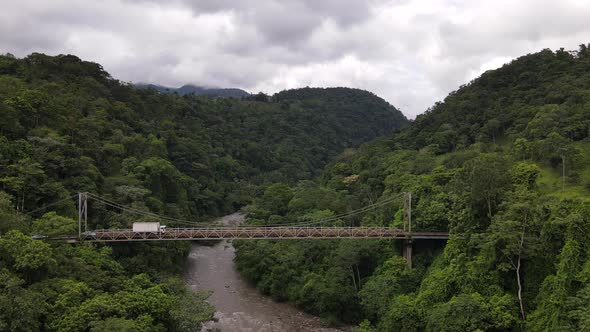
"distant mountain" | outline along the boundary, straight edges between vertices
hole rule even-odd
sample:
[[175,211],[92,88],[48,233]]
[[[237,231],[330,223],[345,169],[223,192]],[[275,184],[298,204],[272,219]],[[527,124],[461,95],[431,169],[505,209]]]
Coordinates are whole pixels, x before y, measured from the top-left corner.
[[148,88],[156,90],[163,93],[176,93],[181,96],[189,94],[194,94],[198,96],[225,97],[230,97],[239,98],[251,95],[248,92],[241,89],[235,88],[209,88],[197,86],[189,84],[183,86],[179,88],[173,88],[159,85],[139,83],[135,86],[142,88]]

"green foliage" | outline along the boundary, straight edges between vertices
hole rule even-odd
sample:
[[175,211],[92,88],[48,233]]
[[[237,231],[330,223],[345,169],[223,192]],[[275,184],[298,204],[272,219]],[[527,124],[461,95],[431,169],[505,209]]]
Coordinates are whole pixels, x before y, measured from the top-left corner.
[[449,301],[439,305],[431,310],[426,320],[427,322],[426,329],[429,331],[481,331],[505,329],[510,327],[514,324],[516,320],[514,316],[510,314],[511,300],[509,296],[497,297],[486,299],[476,292],[471,294],[462,294],[454,297]]
[[214,308],[205,301],[208,296],[208,294],[185,291],[178,298],[172,307],[170,314],[173,323],[169,330],[170,331],[198,331],[201,326],[201,322],[210,320],[214,313]]
[[0,330],[5,331],[35,331],[41,329],[40,319],[45,315],[48,309],[44,303],[44,299],[42,295],[22,287],[25,282],[6,268],[0,268]]
[[255,283],[260,290],[278,300],[287,300],[331,322],[343,321],[354,322],[360,318],[360,303],[357,294],[365,278],[382,262],[392,255],[391,242],[370,240],[361,242],[355,241],[327,241],[279,241],[275,242],[265,241],[236,241],[234,244],[238,253],[235,261],[238,269],[247,279]]
[[55,211],[53,211],[45,214],[40,218],[34,221],[32,226],[34,234],[42,234],[46,236],[54,236],[67,235],[76,234],[78,226],[78,222],[72,219],[64,217],[57,215]]
[[0,239],[0,257],[2,257],[2,266],[10,268],[23,274],[23,276],[34,275],[45,271],[54,266],[56,262],[52,255],[51,249],[49,245],[43,242],[34,240],[18,231],[10,231]]
[[371,326],[370,321],[366,320],[363,320],[359,325],[359,326],[354,329],[353,328],[353,332],[373,332],[374,330]]
[[502,198],[502,193],[505,192],[510,183],[509,172],[509,163],[503,156],[484,154],[466,163],[463,169],[465,178],[468,182],[466,187],[470,189],[470,200],[476,205],[478,210],[485,211],[488,218],[492,218],[493,211]]
[[554,52],[546,49],[540,52],[523,56],[496,70],[489,71],[447,96],[444,101],[437,103],[425,113],[418,116],[411,126],[399,139],[404,143],[416,148],[436,145],[439,152],[448,152],[474,144],[479,136],[491,141],[507,136],[513,139],[523,137],[530,140],[544,139],[552,131],[565,134],[569,139],[576,141],[587,137],[590,120],[587,110],[589,84],[587,75],[581,74],[589,65],[589,60],[575,52],[568,52],[561,50]]
[[383,263],[367,280],[359,293],[361,299],[361,303],[366,313],[367,317],[373,321],[377,321],[381,317],[385,316],[394,298],[402,294],[410,293],[416,289],[420,280],[420,276],[418,270],[408,268],[407,262],[401,256],[394,256]]
[[27,232],[30,230],[30,226],[26,217],[15,212],[15,207],[16,205],[12,196],[0,190],[0,233],[5,233],[11,230],[18,230],[22,232]]
[[[590,224],[587,217],[575,212],[566,216],[563,221],[567,227],[565,231],[565,242],[556,260],[555,272],[547,276],[543,282],[537,298],[538,305],[533,313],[529,316],[528,325],[531,329],[542,331],[562,329],[563,330],[587,330],[588,317],[582,313],[587,311],[588,305],[587,297],[588,291],[588,258],[589,249],[585,242],[586,237],[590,235]],[[589,207],[585,207],[579,210],[587,211]]]
[[[10,231],[0,239],[0,330],[21,331],[110,331],[114,330],[135,331],[175,331],[198,330],[202,322],[212,318],[213,308],[205,302],[207,295],[198,293],[194,294],[179,282],[172,280],[159,284],[146,274],[129,275],[112,256],[112,250],[108,247],[99,248],[86,244],[75,246],[64,244],[51,246],[43,241],[35,240],[17,231]],[[53,214],[47,214],[44,218],[58,219],[62,218]]]

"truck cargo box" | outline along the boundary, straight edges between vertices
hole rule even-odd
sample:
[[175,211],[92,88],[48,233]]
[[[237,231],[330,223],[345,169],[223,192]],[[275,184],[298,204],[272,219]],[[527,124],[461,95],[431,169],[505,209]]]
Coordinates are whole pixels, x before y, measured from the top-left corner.
[[152,232],[156,233],[160,232],[160,223],[158,222],[137,222],[133,223],[133,232]]

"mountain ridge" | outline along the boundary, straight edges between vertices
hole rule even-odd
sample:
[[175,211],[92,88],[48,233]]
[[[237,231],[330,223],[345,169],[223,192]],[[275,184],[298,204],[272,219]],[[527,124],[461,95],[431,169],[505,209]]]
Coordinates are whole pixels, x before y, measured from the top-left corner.
[[189,94],[194,94],[198,96],[221,97],[228,97],[239,98],[246,97],[251,95],[250,93],[242,89],[236,88],[219,88],[205,87],[192,84],[186,84],[180,87],[176,88],[156,84],[146,83],[136,83],[135,86],[141,88],[153,89],[162,93],[169,93],[173,94],[176,93],[181,96]]

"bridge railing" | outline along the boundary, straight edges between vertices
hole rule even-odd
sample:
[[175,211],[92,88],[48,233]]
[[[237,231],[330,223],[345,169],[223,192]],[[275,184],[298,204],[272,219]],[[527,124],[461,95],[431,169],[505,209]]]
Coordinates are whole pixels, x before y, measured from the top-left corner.
[[[232,226],[220,226],[218,227],[202,227],[180,228],[167,227],[165,231],[160,231],[163,233],[174,231],[201,230],[205,231],[208,230],[242,230],[246,231],[255,230],[303,230],[301,229],[310,230],[331,230],[335,229],[348,230],[383,230],[405,232],[399,228],[383,227],[365,227],[361,226],[357,227],[344,226],[346,227],[332,226],[319,226],[315,227],[307,226],[238,226],[240,227]],[[133,232],[133,229],[98,229],[93,232],[122,231],[128,231]]]
[[150,232],[135,232],[130,229],[100,229],[91,233],[86,239],[100,241],[131,241],[154,240],[207,240],[230,239],[294,239],[317,238],[387,238],[410,239],[447,239],[449,234],[442,232],[417,232],[409,233],[397,228],[383,227],[339,227],[307,226],[303,227],[285,226],[262,227],[254,226],[221,226],[219,227],[177,228],[168,228],[164,231]]

